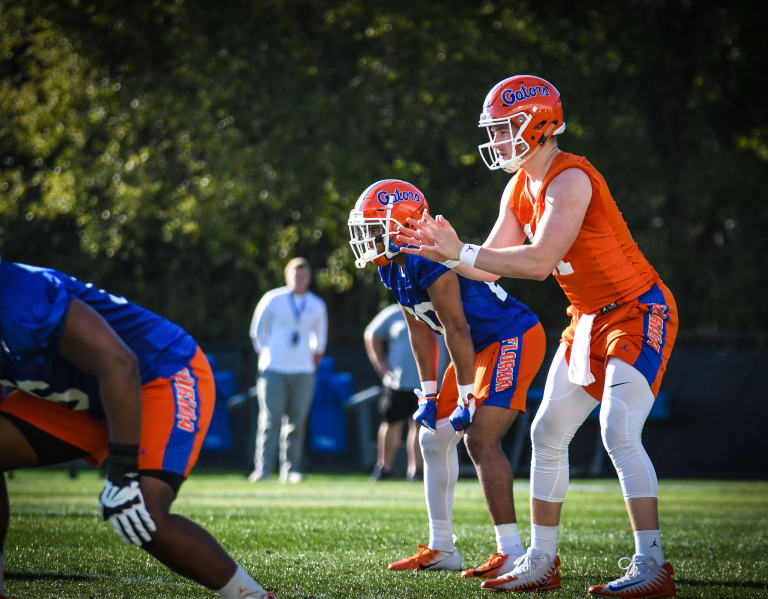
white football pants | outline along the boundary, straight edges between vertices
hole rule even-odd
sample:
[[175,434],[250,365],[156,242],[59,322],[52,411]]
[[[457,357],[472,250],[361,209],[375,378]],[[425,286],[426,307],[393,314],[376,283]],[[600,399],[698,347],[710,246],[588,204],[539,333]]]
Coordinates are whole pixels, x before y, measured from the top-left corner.
[[[618,358],[610,357],[607,363],[600,418],[600,425],[603,444],[616,469],[625,499],[644,497],[657,497],[658,485],[655,470],[642,444],[641,435],[644,424],[655,399],[646,379],[638,370]],[[544,398],[532,425],[531,436],[533,451],[531,470],[531,497],[550,502],[564,502],[569,481],[568,448],[575,433],[598,403],[580,386],[569,381],[567,363],[565,358],[566,344],[561,344],[550,366],[544,392]]]

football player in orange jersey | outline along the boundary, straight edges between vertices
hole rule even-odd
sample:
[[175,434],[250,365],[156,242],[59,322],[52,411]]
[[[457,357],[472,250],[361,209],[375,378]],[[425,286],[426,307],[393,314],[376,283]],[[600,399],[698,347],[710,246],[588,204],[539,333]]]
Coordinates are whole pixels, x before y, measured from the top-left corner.
[[595,596],[628,597],[676,597],[672,567],[663,557],[658,521],[656,472],[641,442],[642,428],[655,399],[676,335],[678,323],[674,297],[638,248],[602,176],[585,158],[561,151],[555,137],[566,130],[559,93],[551,83],[539,77],[522,75],[501,80],[486,96],[479,124],[489,134],[489,141],[478,147],[488,169],[514,173],[503,192],[497,221],[482,246],[462,242],[446,218],[426,216],[415,222],[416,231],[404,230],[398,241],[417,247],[402,250],[442,262],[448,260],[462,276],[495,281],[499,276],[543,280],[552,272],[570,302],[567,312],[571,319],[550,368],[541,405],[532,426],[531,506],[532,545],[509,573],[483,583],[484,588],[515,592],[541,589],[558,570],[557,539],[560,515],[568,484],[568,446],[574,434],[594,408],[601,402],[600,424],[603,443],[617,471],[634,535],[635,549],[622,577],[607,584],[591,586],[589,592]]

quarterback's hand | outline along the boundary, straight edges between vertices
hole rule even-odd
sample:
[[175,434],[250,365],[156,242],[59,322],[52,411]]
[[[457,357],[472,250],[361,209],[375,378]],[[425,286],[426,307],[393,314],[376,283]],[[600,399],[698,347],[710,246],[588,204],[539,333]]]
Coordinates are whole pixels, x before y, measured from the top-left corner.
[[437,405],[436,394],[423,394],[422,389],[413,389],[419,399],[417,408],[412,417],[415,422],[424,427],[434,432],[436,428]]
[[476,408],[476,397],[472,394],[468,394],[466,399],[459,397],[457,406],[449,418],[449,421],[455,431],[462,431],[469,427],[472,421]]
[[425,212],[421,219],[406,218],[409,228],[398,227],[398,235],[396,240],[398,244],[404,243],[414,247],[404,247],[400,250],[404,253],[417,254],[434,261],[441,262],[448,260],[458,260],[463,244],[448,220],[441,215],[434,218]]
[[102,519],[110,521],[117,534],[125,543],[140,546],[152,540],[152,535],[156,530],[156,526],[146,507],[138,479],[137,446],[111,445],[107,462],[107,480],[104,488],[99,497],[99,514]]

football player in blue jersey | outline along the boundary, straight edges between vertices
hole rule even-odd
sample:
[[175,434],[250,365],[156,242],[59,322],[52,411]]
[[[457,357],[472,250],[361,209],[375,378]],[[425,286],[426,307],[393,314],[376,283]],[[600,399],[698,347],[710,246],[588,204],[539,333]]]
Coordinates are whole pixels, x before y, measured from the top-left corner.
[[210,366],[195,340],[177,325],[124,299],[52,269],[0,261],[0,385],[15,389],[0,400],[0,595],[2,591],[2,549],[9,521],[8,494],[2,473],[18,468],[61,463],[80,458],[97,467],[106,460],[107,481],[97,503],[101,518],[110,521],[119,537],[125,542],[139,546],[174,571],[213,590],[226,599],[276,599],[251,578],[205,530],[185,518],[170,513],[171,504],[198,457],[213,411],[216,391]]
[[[430,538],[427,545],[420,545],[415,555],[388,565],[390,570],[460,570],[463,561],[454,544],[452,524],[452,500],[458,476],[457,445],[462,435],[476,470],[496,534],[497,551],[480,566],[462,571],[462,577],[495,577],[513,568],[515,562],[524,552],[516,522],[513,494],[513,473],[500,442],[520,412],[526,409],[526,393],[542,362],[545,351],[545,335],[536,315],[496,284],[475,281],[459,276],[447,265],[403,253],[397,239],[397,227],[408,227],[407,218],[418,220],[429,209],[423,192],[408,182],[388,178],[370,185],[359,197],[349,216],[350,241],[359,269],[371,262],[378,267],[382,283],[391,291],[403,310],[420,376],[419,406],[413,417],[422,427],[419,438],[424,460],[424,482],[429,521]],[[438,389],[436,377],[438,355],[435,333],[443,335],[452,360]]]

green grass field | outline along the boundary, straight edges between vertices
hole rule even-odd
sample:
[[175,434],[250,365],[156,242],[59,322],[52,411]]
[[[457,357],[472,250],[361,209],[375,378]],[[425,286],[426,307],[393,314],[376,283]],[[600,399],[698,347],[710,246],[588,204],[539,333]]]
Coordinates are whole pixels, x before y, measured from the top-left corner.
[[[387,572],[386,563],[413,553],[418,542],[427,542],[428,534],[421,484],[390,481],[373,484],[360,475],[310,475],[302,485],[284,486],[275,481],[252,485],[239,475],[196,473],[182,488],[175,510],[205,526],[262,585],[277,592],[280,599],[383,598],[467,598],[497,596],[479,589],[479,582],[448,572]],[[8,481],[12,515],[5,551],[7,593],[16,598],[150,599],[216,597],[212,593],[172,573],[138,549],[121,544],[109,525],[96,520],[96,498],[102,484],[95,472],[85,471],[74,481],[58,470],[25,470]],[[768,482],[677,481],[662,479],[660,499],[665,555],[675,566],[679,597],[694,598],[768,597]],[[587,597],[586,587],[618,577],[617,558],[633,553],[632,537],[616,480],[573,480],[564,509],[559,548],[563,588],[551,597]],[[467,567],[478,564],[495,551],[495,541],[479,487],[474,479],[461,479],[457,487],[454,515],[458,546]],[[529,540],[528,480],[517,483],[516,499],[524,542]]]

